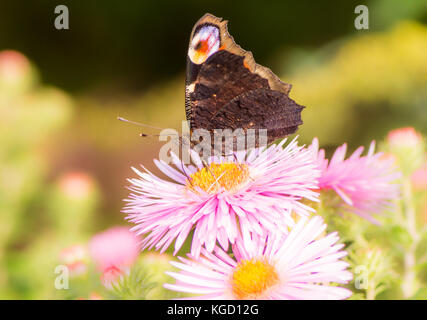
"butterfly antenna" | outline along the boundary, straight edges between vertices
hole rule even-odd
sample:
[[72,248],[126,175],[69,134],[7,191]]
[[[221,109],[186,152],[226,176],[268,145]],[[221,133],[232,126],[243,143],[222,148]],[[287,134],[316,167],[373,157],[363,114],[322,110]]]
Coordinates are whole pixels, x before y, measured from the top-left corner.
[[[122,117],[117,117],[117,120],[135,125],[143,127],[146,127],[158,130],[163,130],[164,128],[159,127],[141,123],[129,120]],[[164,136],[161,134],[147,134],[142,132],[140,135],[142,137],[157,137]],[[165,134],[165,135],[169,136],[173,134]]]
[[163,130],[164,128],[159,127],[150,125],[137,122],[126,119],[122,117],[117,117],[117,120],[124,122],[125,122],[139,126],[151,128],[159,130]]
[[142,132],[139,135],[142,137],[153,137],[170,136],[177,136],[177,139],[179,139],[179,137],[182,137],[178,134],[146,134]]

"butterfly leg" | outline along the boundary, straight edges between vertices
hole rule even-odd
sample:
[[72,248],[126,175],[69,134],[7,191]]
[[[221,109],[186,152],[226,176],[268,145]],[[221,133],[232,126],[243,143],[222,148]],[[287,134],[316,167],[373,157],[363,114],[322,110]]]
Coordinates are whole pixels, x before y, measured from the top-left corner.
[[210,169],[205,159],[202,159],[202,163],[204,166],[210,173],[215,179],[215,181],[213,183],[210,187],[209,189],[211,189],[211,188],[213,184],[217,183],[218,185],[219,186],[220,186],[218,180],[221,178],[222,174],[221,176],[217,178],[215,175]]
[[194,187],[193,183],[192,185],[192,180],[190,176],[189,177],[184,167],[184,165],[181,161],[180,165],[181,163],[181,167],[182,171],[186,177],[188,182],[189,182],[192,187]]

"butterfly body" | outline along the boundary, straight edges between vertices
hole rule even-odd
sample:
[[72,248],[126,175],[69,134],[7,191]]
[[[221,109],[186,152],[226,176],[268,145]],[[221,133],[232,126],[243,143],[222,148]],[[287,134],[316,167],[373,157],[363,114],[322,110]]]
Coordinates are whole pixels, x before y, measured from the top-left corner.
[[303,106],[298,105],[288,95],[292,86],[283,82],[269,69],[255,63],[251,52],[244,50],[237,45],[227,31],[227,22],[210,14],[206,14],[197,22],[192,31],[187,59],[186,90],[186,115],[189,122],[191,131],[201,128],[212,132],[216,129],[241,129],[245,132],[249,129],[267,129],[268,143],[294,133],[301,124],[301,113]]

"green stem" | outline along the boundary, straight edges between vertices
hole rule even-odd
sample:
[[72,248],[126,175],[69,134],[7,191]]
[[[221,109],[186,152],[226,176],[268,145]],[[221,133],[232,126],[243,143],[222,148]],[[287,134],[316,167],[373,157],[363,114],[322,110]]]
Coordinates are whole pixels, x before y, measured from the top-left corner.
[[411,242],[410,246],[406,250],[404,256],[404,271],[402,287],[404,298],[409,298],[413,296],[416,292],[418,285],[415,268],[416,266],[416,249],[420,239],[419,235],[416,228],[416,213],[412,197],[412,190],[411,183],[409,179],[405,179],[403,186],[403,201],[406,221],[406,227],[408,232],[411,237]]
[[[369,300],[375,300],[376,294],[376,289],[375,291],[376,284],[372,285],[371,283],[369,284],[366,290],[366,299]],[[373,280],[369,281],[372,282],[372,281]]]

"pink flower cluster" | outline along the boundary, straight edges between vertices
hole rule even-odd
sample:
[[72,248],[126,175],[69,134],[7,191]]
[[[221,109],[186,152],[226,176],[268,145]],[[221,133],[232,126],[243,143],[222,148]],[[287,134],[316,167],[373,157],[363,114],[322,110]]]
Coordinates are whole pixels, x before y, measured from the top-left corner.
[[121,276],[129,272],[129,268],[136,260],[139,254],[139,241],[136,236],[125,227],[113,227],[101,233],[99,233],[93,236],[89,244],[89,252],[98,270],[102,273],[101,280],[105,286],[109,287],[111,284]]
[[95,265],[97,271],[101,273],[101,282],[107,287],[111,287],[111,284],[121,277],[129,272],[130,268],[135,262],[139,255],[140,250],[139,243],[139,239],[125,227],[112,227],[112,228],[94,235],[90,240],[88,245],[76,244],[62,250],[59,255],[59,260],[66,265],[72,276],[77,276],[86,274],[88,270],[88,264],[91,260]]
[[319,201],[319,192],[332,189],[343,200],[343,204],[361,217],[374,221],[373,214],[379,213],[399,195],[399,188],[395,181],[398,177],[392,162],[379,153],[375,153],[373,143],[366,156],[362,156],[363,147],[358,148],[349,158],[345,159],[346,145],[339,147],[329,162],[326,158],[324,150],[319,150],[318,142],[315,138],[310,147],[298,146],[296,139],[284,146],[286,139],[277,145],[238,153],[232,156],[214,157],[202,160],[196,153],[192,153],[193,165],[186,166],[177,156],[173,155],[173,166],[160,161],[155,161],[156,165],[170,180],[163,180],[147,170],[134,170],[139,178],[129,179],[131,194],[124,209],[129,220],[135,224],[132,230],[143,238],[141,247],[164,251],[174,242],[174,255],[178,252],[186,240],[192,235],[191,249],[188,258],[179,258],[180,262],[170,262],[181,271],[168,273],[177,280],[175,284],[164,284],[167,289],[195,294],[196,298],[217,299],[345,299],[351,295],[351,291],[328,283],[348,283],[353,275],[347,270],[348,264],[341,260],[346,255],[336,233],[325,234],[326,225],[320,216],[309,217],[316,212],[309,203]]
[[345,159],[347,148],[346,143],[337,148],[330,161],[325,158],[325,151],[318,148],[318,140],[314,139],[311,146],[322,172],[319,182],[319,188],[322,190],[334,190],[342,199],[347,208],[360,216],[369,220],[374,223],[378,223],[371,213],[379,213],[386,207],[392,204],[392,200],[399,196],[399,184],[395,182],[400,177],[400,173],[396,171],[393,159],[389,157],[384,157],[382,153],[374,153],[375,143],[372,142],[366,156],[361,156],[364,150],[363,146],[356,149],[351,156]]

